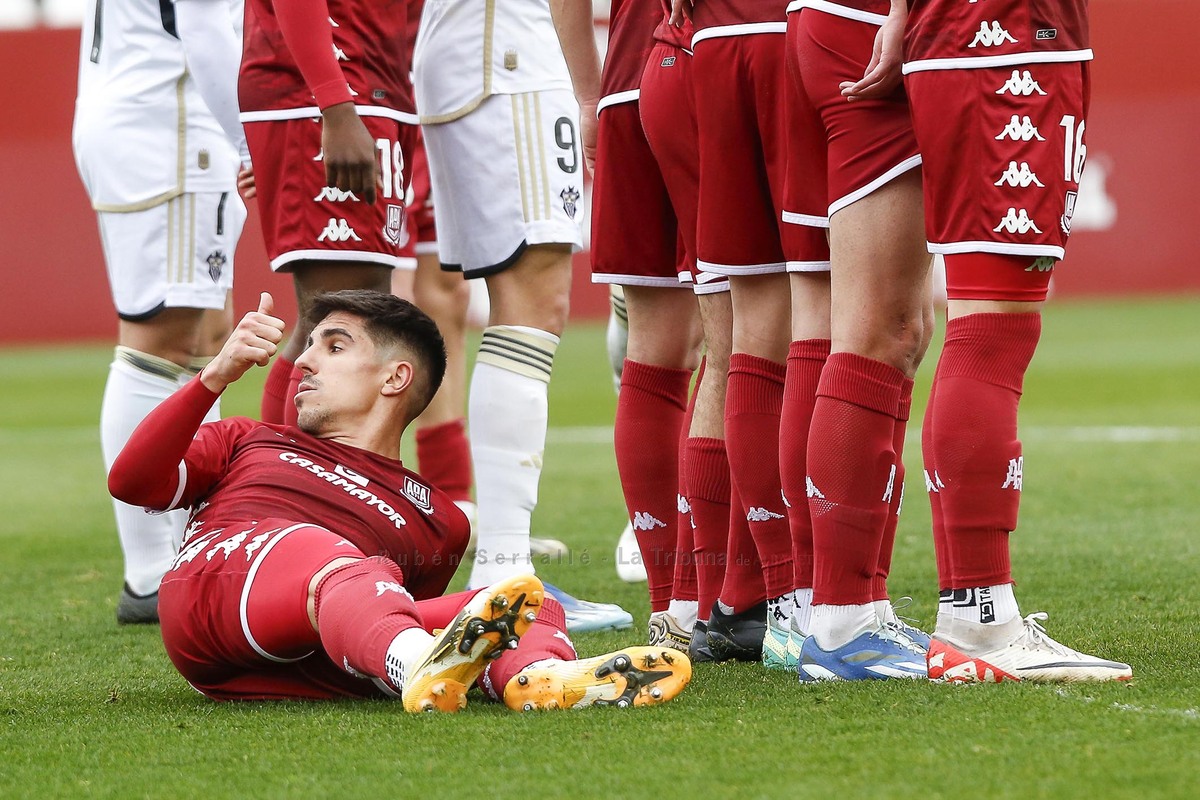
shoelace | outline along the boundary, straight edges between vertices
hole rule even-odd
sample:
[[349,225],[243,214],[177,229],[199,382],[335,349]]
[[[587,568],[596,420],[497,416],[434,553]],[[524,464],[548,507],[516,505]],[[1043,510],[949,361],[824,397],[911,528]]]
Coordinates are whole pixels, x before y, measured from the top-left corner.
[[1077,655],[1076,651],[1058,642],[1049,636],[1045,629],[1040,623],[1048,619],[1048,612],[1035,612],[1023,618],[1023,633],[1013,642],[1036,648],[1048,649],[1060,655],[1067,656]]

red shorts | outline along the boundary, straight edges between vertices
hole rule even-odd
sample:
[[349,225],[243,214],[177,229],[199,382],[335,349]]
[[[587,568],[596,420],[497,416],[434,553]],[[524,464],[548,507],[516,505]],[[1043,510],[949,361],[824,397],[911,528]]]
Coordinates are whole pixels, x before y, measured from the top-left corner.
[[695,271],[699,182],[699,160],[691,54],[680,47],[660,42],[650,52],[641,79],[639,110],[643,129],[660,171],[675,212],[685,257],[679,271],[679,281],[691,284],[697,293],[728,291],[728,279],[723,276]]
[[[809,8],[788,15],[787,41],[789,65],[800,78],[795,102],[800,106],[796,115],[809,124],[815,121],[820,127],[811,134],[796,134],[805,141],[814,136],[821,153],[811,158],[802,147],[793,151],[798,157],[789,161],[787,198],[819,184],[811,176],[815,169],[826,168],[826,193],[823,204],[827,218],[921,163],[904,88],[899,85],[888,97],[849,102],[840,93],[840,82],[861,80],[871,56],[878,25]],[[785,210],[804,212],[785,203]]]
[[431,190],[428,162],[419,126],[415,126],[416,133],[410,171],[411,178],[406,195],[406,219],[408,235],[407,242],[400,248],[401,268],[416,268],[416,256],[437,253],[437,237],[434,207]]
[[380,158],[383,180],[374,206],[360,201],[350,193],[327,187],[321,153],[321,125],[319,119],[294,119],[252,122],[244,125],[254,167],[259,214],[272,270],[285,271],[296,261],[311,260],[365,262],[398,267],[401,247],[408,239],[404,198],[408,183],[407,165],[412,151],[416,127],[385,117],[365,116],[361,119],[374,139]]
[[[159,608],[164,646],[172,662],[193,687],[213,700],[322,699],[384,695],[373,682],[352,676],[328,659],[308,616],[308,594],[312,576],[337,558],[364,557],[362,552],[335,533],[315,525],[272,519],[198,532],[186,543],[161,582]],[[474,592],[469,592],[417,602],[421,620],[427,631],[446,626]]]
[[592,185],[591,230],[592,282],[632,286],[679,287],[678,229],[674,210],[660,171],[642,128],[637,102],[622,102],[600,110],[596,162]]
[[918,71],[905,76],[917,138],[923,158],[926,231],[931,252],[947,254],[979,252],[1062,259],[1086,154],[1085,133],[1090,94],[1089,64],[1085,62],[1027,64],[1015,67]]
[[700,166],[697,236],[697,259],[700,270],[729,275],[750,275],[784,272],[785,262],[781,241],[783,187],[787,145],[783,102],[784,37],[781,32],[711,38],[697,42],[693,60]]

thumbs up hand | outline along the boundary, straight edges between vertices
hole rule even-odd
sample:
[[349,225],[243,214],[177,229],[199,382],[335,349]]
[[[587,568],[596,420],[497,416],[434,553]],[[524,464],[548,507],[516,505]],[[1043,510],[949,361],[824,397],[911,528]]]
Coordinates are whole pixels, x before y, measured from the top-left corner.
[[265,366],[277,351],[285,330],[285,322],[273,315],[275,301],[269,292],[262,292],[257,310],[247,313],[237,325],[218,355],[201,372],[201,382],[211,391],[218,393],[240,378],[254,365]]

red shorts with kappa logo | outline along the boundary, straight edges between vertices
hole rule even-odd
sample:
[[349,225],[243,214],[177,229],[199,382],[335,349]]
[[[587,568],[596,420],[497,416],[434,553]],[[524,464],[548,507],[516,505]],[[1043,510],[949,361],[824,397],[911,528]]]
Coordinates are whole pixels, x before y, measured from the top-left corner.
[[1090,95],[1089,63],[1085,62],[1023,64],[1016,67],[915,71],[905,76],[917,138],[923,158],[926,231],[931,252],[947,254],[978,252],[1058,259],[1063,257],[1086,154],[1085,131]]
[[[216,527],[196,532],[183,546],[158,590],[161,631],[166,651],[179,672],[199,692],[215,700],[323,699],[384,696],[372,681],[354,677],[329,660],[308,615],[309,584],[315,574],[337,558],[364,558],[364,554],[342,537],[320,526],[274,519]],[[446,626],[474,592],[465,592],[416,602],[423,626],[429,631]]]
[[593,282],[634,286],[680,287],[679,274],[678,231],[675,212],[661,174],[642,127],[638,102],[624,102],[602,108],[600,112],[595,170],[592,183],[591,260]]
[[[809,8],[788,14],[787,52],[789,76],[796,82],[788,101],[796,104],[791,128],[796,146],[789,151],[785,212],[829,217],[921,163],[906,95],[901,85],[884,98],[847,101],[839,89],[841,82],[861,79],[870,60],[878,25]],[[818,200],[814,195],[825,183],[825,195]],[[824,181],[813,174],[824,168]]]
[[435,212],[431,189],[428,161],[419,126],[414,126],[416,132],[410,170],[411,178],[406,197],[406,218],[408,234],[407,242],[400,248],[401,268],[415,268],[417,255],[437,254],[437,238]]
[[400,251],[409,237],[404,199],[409,180],[407,167],[412,151],[416,127],[385,117],[364,116],[360,118],[375,141],[383,178],[374,205],[369,205],[351,194],[327,186],[321,152],[321,124],[319,118],[293,119],[251,122],[244,125],[255,173],[259,214],[272,270],[287,271],[294,262],[308,260],[363,262],[399,267]]
[[700,165],[697,247],[698,268],[724,275],[748,275],[784,272],[785,262],[781,241],[783,190],[787,145],[784,106],[784,35],[780,32],[703,39],[696,43],[692,62],[695,90]]

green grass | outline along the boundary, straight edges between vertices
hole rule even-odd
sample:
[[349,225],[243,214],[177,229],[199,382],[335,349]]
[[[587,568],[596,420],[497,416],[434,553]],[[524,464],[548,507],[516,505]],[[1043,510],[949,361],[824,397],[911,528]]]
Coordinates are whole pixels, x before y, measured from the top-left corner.
[[[1014,538],[1014,562],[1024,611],[1050,610],[1050,632],[1065,642],[1134,664],[1136,680],[1125,686],[798,685],[793,677],[745,665],[698,665],[692,685],[676,702],[654,709],[517,716],[481,700],[456,717],[407,716],[389,702],[217,705],[195,694],[169,666],[155,628],[118,628],[112,620],[121,562],[103,483],[96,422],[110,348],[94,346],[0,351],[0,483],[3,487],[0,551],[0,797],[449,797],[684,796],[703,797],[860,796],[872,791],[928,797],[1193,797],[1200,768],[1200,543],[1200,456],[1200,299],[1052,304],[1021,408],[1026,458],[1023,524]],[[587,597],[617,601],[636,613],[637,630],[575,637],[582,654],[598,653],[640,639],[648,612],[644,588],[616,581],[611,552],[624,517],[610,443],[596,429],[610,423],[614,407],[600,327],[580,325],[564,338],[551,391],[552,430],[535,529],[571,543],[573,559],[540,569],[547,578]],[[927,627],[937,600],[928,510],[918,481],[910,481],[892,575],[893,594],[914,596],[913,614]],[[262,371],[226,396],[225,414],[254,414]],[[910,437],[909,474],[919,478],[919,446]],[[926,383],[937,353],[931,352],[921,373]]]

